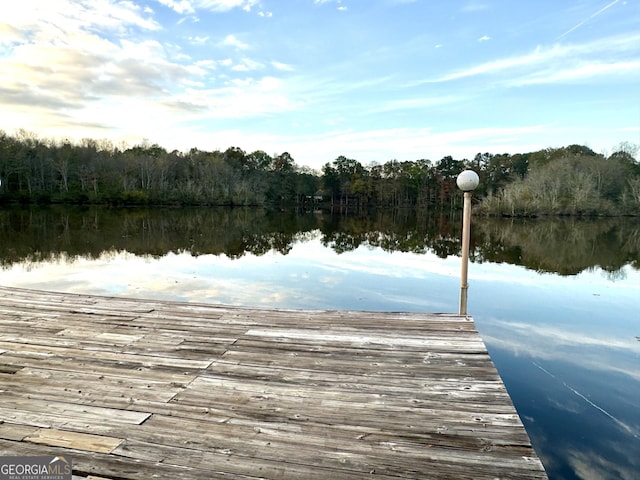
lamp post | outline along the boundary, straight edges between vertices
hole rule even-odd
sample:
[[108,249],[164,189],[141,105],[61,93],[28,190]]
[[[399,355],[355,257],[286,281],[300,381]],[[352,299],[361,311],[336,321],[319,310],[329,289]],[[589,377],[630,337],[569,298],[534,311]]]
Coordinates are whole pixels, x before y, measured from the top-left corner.
[[458,175],[457,180],[457,186],[464,192],[463,215],[462,244],[461,288],[460,295],[459,315],[467,315],[468,271],[469,250],[470,236],[471,208],[471,199],[472,191],[479,185],[479,178],[476,172],[469,170],[465,170]]

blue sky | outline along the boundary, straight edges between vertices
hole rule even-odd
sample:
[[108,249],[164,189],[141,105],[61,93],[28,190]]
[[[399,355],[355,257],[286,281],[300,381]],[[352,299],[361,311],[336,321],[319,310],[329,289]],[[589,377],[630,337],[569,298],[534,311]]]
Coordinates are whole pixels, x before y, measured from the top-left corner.
[[622,142],[640,143],[640,0],[543,0],[535,1],[471,0],[434,1],[416,0],[20,0],[0,17],[0,129],[11,134],[22,128],[42,138],[105,139],[116,145],[133,145],[145,139],[171,150],[241,148],[248,152],[261,149],[274,156],[287,150],[298,164],[318,168],[342,154],[366,163],[427,158],[436,161],[446,155],[471,159],[477,152],[514,153],[579,143],[608,154]]

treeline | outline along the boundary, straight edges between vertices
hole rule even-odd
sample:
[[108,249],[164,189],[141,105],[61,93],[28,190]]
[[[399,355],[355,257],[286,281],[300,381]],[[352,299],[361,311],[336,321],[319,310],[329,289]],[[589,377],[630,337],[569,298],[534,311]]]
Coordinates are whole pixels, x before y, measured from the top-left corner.
[[444,211],[460,208],[461,197],[455,183],[457,175],[468,167],[479,173],[481,181],[474,198],[484,213],[512,216],[550,214],[592,215],[638,214],[640,207],[640,166],[628,146],[606,157],[580,145],[521,154],[478,154],[472,159],[457,160],[448,155],[435,163],[427,159],[408,161],[390,160],[383,164],[362,165],[359,161],[341,156],[323,166],[321,172],[299,166],[288,152],[272,156],[261,150],[248,153],[237,147],[209,152],[194,148],[187,152],[167,151],[158,145],[145,143],[128,148],[88,139],[76,144],[66,141],[42,140],[23,130],[12,136],[0,131],[0,203],[52,203],[138,205],[222,205],[245,206],[321,204],[349,211],[380,207],[439,208]]
[[238,148],[209,152],[194,148],[185,153],[177,151],[168,152],[158,145],[144,143],[131,148],[117,147],[110,143],[86,139],[77,144],[66,141],[41,140],[31,134],[22,131],[13,137],[0,131],[0,202],[23,203],[119,204],[134,205],[264,205],[268,203],[297,203],[318,191],[319,179],[310,170],[298,167],[287,152],[273,157],[261,151],[248,154]]
[[527,173],[506,184],[501,188],[491,191],[484,197],[479,210],[486,213],[510,216],[568,215],[576,216],[617,215],[640,215],[640,165],[631,154],[623,150],[618,151],[606,158],[593,152],[585,147],[573,146],[550,152],[532,164]]

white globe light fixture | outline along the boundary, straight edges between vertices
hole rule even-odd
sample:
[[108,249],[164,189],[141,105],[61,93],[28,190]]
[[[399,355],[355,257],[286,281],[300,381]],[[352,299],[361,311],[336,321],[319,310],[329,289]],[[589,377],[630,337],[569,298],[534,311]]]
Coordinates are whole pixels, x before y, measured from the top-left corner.
[[479,176],[475,171],[471,170],[465,170],[458,175],[456,183],[459,188],[464,192],[469,192],[475,190],[479,184]]
[[465,170],[458,175],[456,182],[458,187],[464,192],[463,215],[462,242],[461,288],[459,314],[467,316],[467,304],[468,284],[467,280],[468,272],[469,246],[470,240],[471,204],[471,199],[472,191],[476,189],[479,184],[479,176],[475,171],[469,170]]

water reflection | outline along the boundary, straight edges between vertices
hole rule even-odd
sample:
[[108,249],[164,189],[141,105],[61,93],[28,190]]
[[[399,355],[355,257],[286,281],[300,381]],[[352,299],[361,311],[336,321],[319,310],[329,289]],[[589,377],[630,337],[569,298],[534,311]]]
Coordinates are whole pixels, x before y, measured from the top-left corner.
[[[263,255],[269,252],[289,253],[294,245],[313,237],[319,230],[322,244],[339,254],[355,250],[361,246],[378,247],[387,252],[433,253],[441,258],[459,254],[460,219],[412,210],[381,212],[364,217],[342,217],[320,212],[301,214],[292,211],[278,212],[261,209],[225,208],[175,209],[120,209],[96,208],[90,209],[49,208],[5,209],[0,211],[0,262],[6,266],[16,262],[48,260],[64,254],[65,258],[72,259],[78,256],[96,258],[104,252],[123,250],[137,255],[159,257],[172,253],[188,252],[194,256],[209,254],[238,258],[248,253]],[[640,226],[632,219],[577,220],[573,219],[514,220],[475,218],[471,241],[471,260],[475,262],[504,262],[543,272],[571,275],[596,267],[608,271],[613,279],[625,264],[640,268]]]
[[640,305],[640,272],[630,265],[623,267],[612,281],[609,272],[594,267],[574,276],[560,276],[547,273],[535,274],[530,270],[521,272],[523,276],[537,275],[536,282],[514,282],[510,271],[519,267],[509,266],[504,269],[505,281],[489,281],[480,272],[482,265],[475,268],[477,278],[474,284],[469,308],[473,313],[478,328],[521,416],[534,445],[552,479],[636,479],[640,461],[637,453],[640,449],[640,345],[634,334],[640,327],[638,312]]
[[610,273],[613,279],[622,266],[628,263],[640,269],[640,225],[634,218],[626,218],[581,220],[568,218],[524,219],[516,221],[501,219],[476,219],[474,225],[477,235],[476,261],[504,261],[508,263],[526,266],[537,271],[557,273],[563,275],[572,275],[594,267],[598,267]]
[[[449,312],[457,310],[460,273],[459,220],[418,212],[380,212],[367,218],[337,217],[319,212],[301,214],[248,209],[80,210],[53,208],[0,210],[0,284],[60,291],[270,307],[360,310]],[[588,222],[565,219],[522,221],[475,218],[474,222],[470,276],[469,309],[551,479],[635,479],[640,468],[640,341],[640,295],[639,228],[633,219],[606,219]]]

